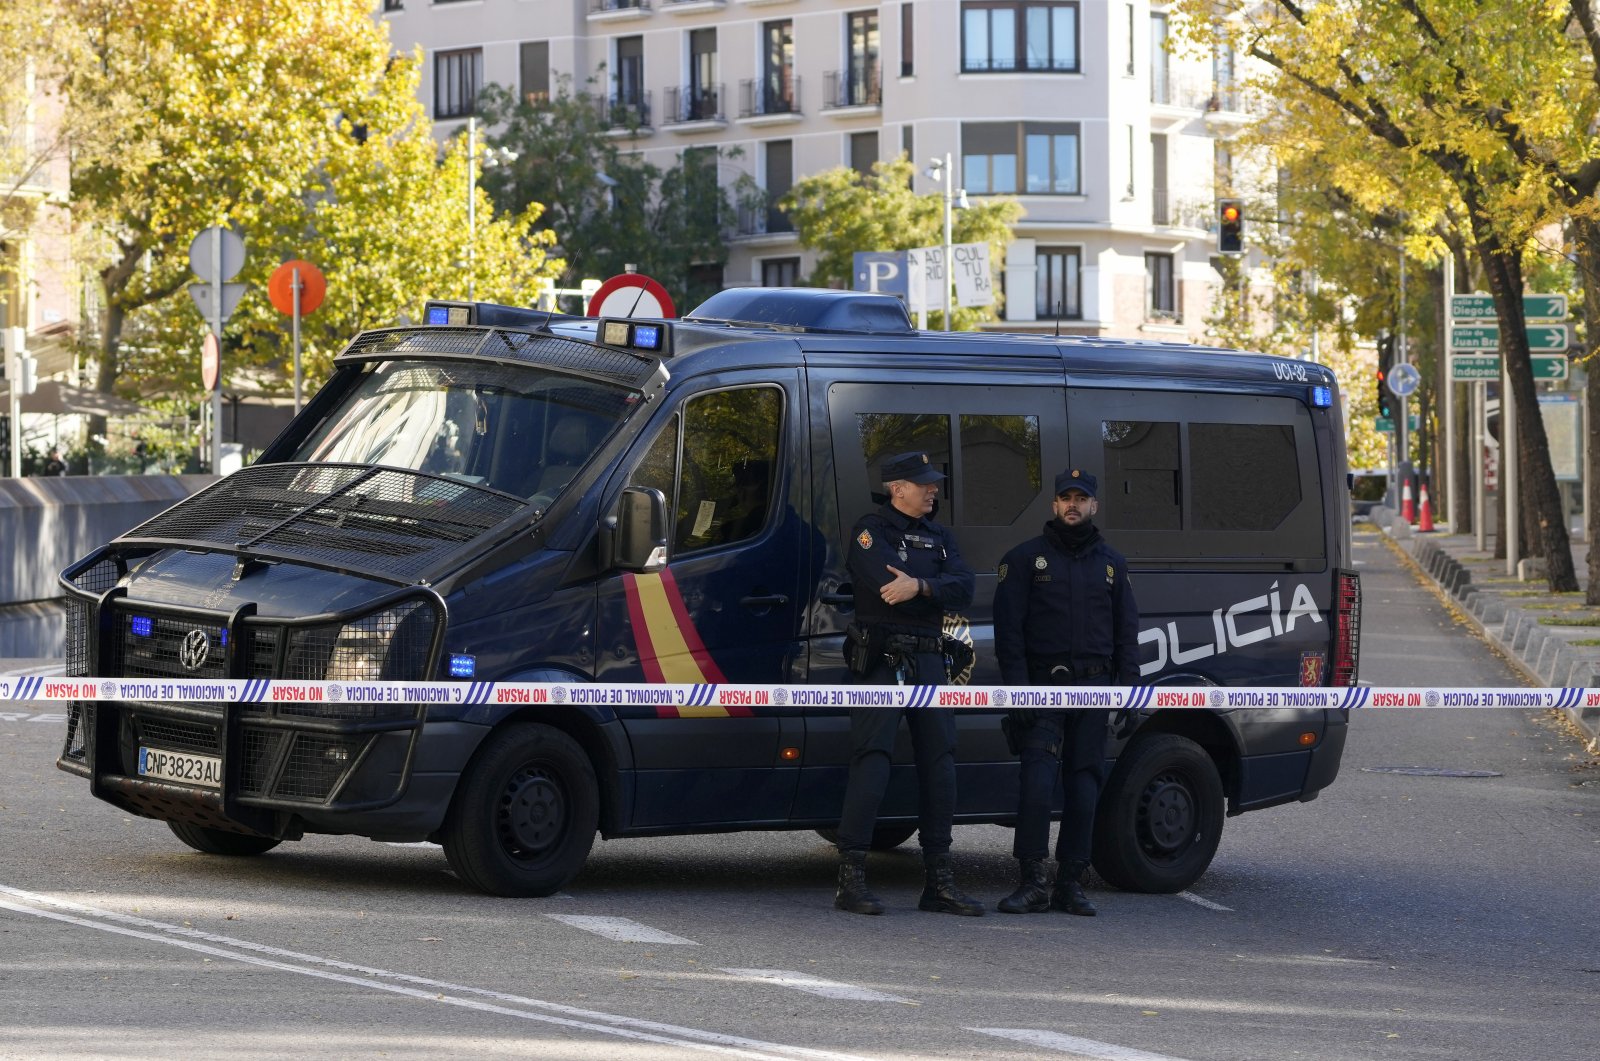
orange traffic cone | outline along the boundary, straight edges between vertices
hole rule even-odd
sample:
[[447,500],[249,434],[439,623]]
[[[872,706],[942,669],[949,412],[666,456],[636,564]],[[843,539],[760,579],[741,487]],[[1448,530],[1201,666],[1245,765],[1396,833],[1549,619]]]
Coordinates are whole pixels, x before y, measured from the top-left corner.
[[1409,477],[1403,481],[1402,491],[1401,518],[1408,523],[1416,523],[1416,517],[1412,492]]
[[1420,484],[1419,527],[1419,532],[1431,532],[1435,530],[1427,482],[1425,478]]

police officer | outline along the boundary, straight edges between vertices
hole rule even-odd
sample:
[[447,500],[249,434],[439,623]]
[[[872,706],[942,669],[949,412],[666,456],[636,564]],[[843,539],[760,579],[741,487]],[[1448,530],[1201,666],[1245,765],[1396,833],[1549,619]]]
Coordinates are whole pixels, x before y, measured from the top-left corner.
[[[1080,469],[1068,469],[1056,477],[1052,520],[1045,524],[1044,533],[1013,548],[1000,562],[994,606],[994,638],[1003,681],[1009,685],[1134,685],[1138,680],[1138,613],[1124,557],[1105,542],[1092,520],[1098,508],[1096,476]],[[1079,709],[1060,711],[1016,711],[1009,718],[1021,758],[1019,805],[1013,852],[1020,863],[1021,885],[997,905],[1003,913],[1029,913],[1054,909],[1091,917],[1097,912],[1080,885],[1087,868],[1096,803],[1104,778],[1104,756],[1108,711]],[[1059,771],[1065,796],[1056,854],[1060,870],[1052,889],[1047,862],[1052,795]]]
[[[952,533],[931,518],[939,481],[944,478],[923,452],[888,457],[880,470],[889,502],[861,518],[853,528],[848,559],[856,613],[846,645],[852,675],[865,684],[941,684],[947,680],[941,643],[944,612],[970,604],[976,576],[962,559]],[[841,861],[834,907],[854,913],[880,915],[884,904],[866,888],[865,863],[881,801],[889,781],[892,752],[903,708],[868,707],[851,709],[852,756],[837,838]],[[919,786],[919,837],[926,868],[926,886],[918,905],[921,910],[980,916],[984,906],[956,888],[950,861],[955,793],[955,725],[953,709],[923,709],[905,714],[913,743]]]

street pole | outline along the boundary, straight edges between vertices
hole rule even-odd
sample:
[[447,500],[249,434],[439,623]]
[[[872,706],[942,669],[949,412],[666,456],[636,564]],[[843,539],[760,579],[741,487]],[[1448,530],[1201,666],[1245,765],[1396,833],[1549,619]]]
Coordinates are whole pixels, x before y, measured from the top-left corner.
[[1517,420],[1515,404],[1510,387],[1508,358],[1504,357],[1504,343],[1501,349],[1502,372],[1501,389],[1500,487],[1504,495],[1505,526],[1500,529],[1506,543],[1506,575],[1516,575],[1520,543],[1520,520],[1516,509],[1519,483],[1516,436]]
[[[1402,491],[1410,481],[1411,467],[1409,448],[1409,395],[1398,395],[1398,412],[1395,425],[1395,436],[1397,452],[1396,463]],[[1406,306],[1406,254],[1402,243],[1399,252],[1399,318],[1397,322],[1395,345],[1396,365],[1408,363],[1405,320]],[[1418,491],[1413,494],[1414,505],[1419,502]]]
[[9,475],[14,479],[21,477],[21,462],[22,436],[20,418],[21,384],[25,329],[18,326],[9,326],[5,328],[4,344],[6,361],[8,392],[8,409],[10,433],[9,456]]
[[1451,365],[1451,340],[1453,336],[1453,316],[1449,309],[1454,292],[1454,255],[1446,254],[1444,266],[1444,302],[1446,306],[1443,355],[1445,371],[1444,402],[1444,445],[1435,448],[1443,454],[1442,460],[1436,458],[1435,467],[1443,470],[1445,498],[1452,532],[1460,527],[1459,491],[1453,456],[1455,444],[1455,398],[1456,386]]
[[952,155],[947,152],[943,159],[944,194],[942,280],[943,296],[944,330],[948,332],[953,330],[951,320],[952,305],[951,288],[952,275],[951,268],[952,244],[953,176]]
[[467,255],[468,283],[468,301],[474,300],[475,240],[475,212],[476,156],[475,117],[469,117],[468,132],[467,177],[468,235]]
[[1480,381],[1472,385],[1472,399],[1473,443],[1470,461],[1474,500],[1475,550],[1481,554],[1486,548],[1486,490],[1484,456],[1486,443],[1486,381]]
[[217,475],[221,474],[220,464],[222,451],[221,428],[221,361],[224,312],[223,307],[224,298],[222,244],[222,226],[216,225],[211,228],[213,292],[211,303],[213,331],[217,338],[218,348],[218,366],[211,397],[211,473]]
[[301,300],[303,287],[299,267],[294,267],[292,274],[291,288],[293,300],[292,333],[294,379],[294,412],[298,415],[302,408],[303,378],[301,350]]

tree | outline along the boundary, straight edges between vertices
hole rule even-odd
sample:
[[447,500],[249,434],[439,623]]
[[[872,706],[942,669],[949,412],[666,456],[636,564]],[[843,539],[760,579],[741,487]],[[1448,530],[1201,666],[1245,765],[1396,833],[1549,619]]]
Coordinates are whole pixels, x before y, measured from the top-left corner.
[[[892,161],[875,163],[866,177],[849,167],[839,167],[799,180],[779,203],[794,223],[802,246],[820,252],[809,281],[816,286],[851,287],[855,251],[891,251],[943,244],[943,193],[917,194],[911,189],[914,167],[904,154]],[[953,215],[952,242],[988,242],[994,269],[1000,268],[1013,225],[1022,215],[1021,204],[1011,196],[988,196]],[[955,330],[970,329],[981,321],[995,319],[995,306],[953,309]],[[942,328],[942,311],[930,315],[930,325]]]
[[[595,90],[599,75],[582,91],[574,93],[570,77],[561,78],[549,99],[518,96],[502,86],[489,85],[479,103],[493,143],[516,153],[512,161],[485,174],[485,184],[501,208],[517,212],[531,203],[549,204],[544,220],[557,235],[559,248],[567,265],[567,287],[585,278],[602,278],[623,272],[627,264],[660,281],[686,310],[720,288],[720,268],[728,261],[727,241],[739,212],[752,209],[761,197],[750,177],[741,172],[725,185],[722,172],[741,152],[708,147],[685,149],[675,164],[664,169],[624,150]],[[637,132],[637,116],[621,111],[633,124],[621,126],[626,133]]]
[[1370,0],[1307,7],[1290,0],[1233,8],[1221,13],[1212,0],[1180,0],[1184,31],[1193,41],[1246,53],[1271,71],[1258,85],[1295,119],[1300,142],[1315,142],[1339,162],[1341,186],[1360,199],[1379,183],[1383,168],[1402,174],[1410,231],[1428,231],[1431,222],[1414,214],[1438,216],[1458,204],[1467,235],[1493,293],[1519,426],[1514,448],[1522,457],[1526,495],[1536,513],[1552,592],[1577,589],[1566,528],[1538,405],[1522,312],[1523,256],[1538,229],[1558,214],[1549,181],[1505,142],[1501,129],[1532,121],[1542,130],[1562,127],[1557,115],[1566,105],[1551,87],[1572,84],[1578,65],[1563,42],[1565,17],[1551,18],[1552,4],[1434,0]]
[[[68,130],[60,96],[51,90],[63,63],[70,63],[78,53],[78,40],[70,20],[62,18],[54,0],[10,0],[0,7],[0,246],[25,238],[32,229],[50,180],[49,166],[64,161]],[[0,255],[0,284],[4,284],[10,263]]]

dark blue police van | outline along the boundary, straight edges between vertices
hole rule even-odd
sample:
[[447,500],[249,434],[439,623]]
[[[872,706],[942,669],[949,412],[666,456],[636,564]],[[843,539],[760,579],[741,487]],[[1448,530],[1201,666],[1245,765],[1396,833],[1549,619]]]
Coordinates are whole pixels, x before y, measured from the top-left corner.
[[[719,293],[682,321],[593,320],[479,303],[429,303],[426,325],[363,332],[336,358],[334,375],[261,458],[68,567],[68,675],[126,678],[848,684],[841,648],[853,608],[844,550],[851,523],[874,505],[883,455],[925,450],[946,474],[939,510],[979,577],[974,603],[946,627],[976,644],[971,686],[997,684],[990,611],[999,557],[1047,520],[1054,472],[1071,464],[1100,472],[1102,527],[1129,559],[1141,608],[1142,679],[1154,686],[1353,685],[1357,667],[1360,585],[1350,566],[1346,462],[1336,381],[1321,365],[1179,345],[1082,338],[915,332],[897,300],[838,291],[742,289]],[[597,704],[574,694],[563,703],[81,702],[72,705],[60,768],[88,779],[95,797],[162,822],[200,852],[249,856],[312,832],[438,843],[463,880],[496,895],[548,896],[580,872],[598,831],[604,837],[763,829],[830,829],[837,823],[850,748],[847,709],[825,704],[706,706]],[[1123,889],[1175,892],[1199,878],[1216,852],[1225,815],[1315,798],[1336,776],[1349,722],[1345,711],[1169,708],[1159,694],[1111,742],[1115,760],[1096,825],[1095,868]],[[1018,771],[992,709],[958,712],[959,823],[1008,823],[1015,815]],[[894,847],[915,831],[916,789],[908,746],[900,747],[875,846]]]

